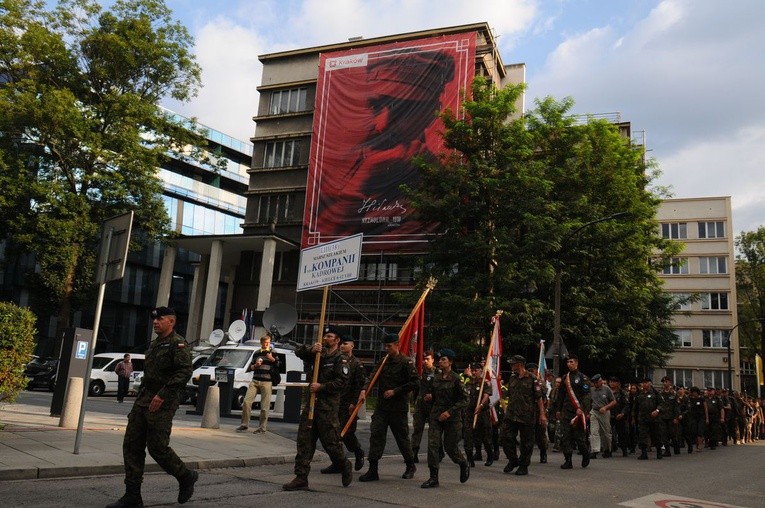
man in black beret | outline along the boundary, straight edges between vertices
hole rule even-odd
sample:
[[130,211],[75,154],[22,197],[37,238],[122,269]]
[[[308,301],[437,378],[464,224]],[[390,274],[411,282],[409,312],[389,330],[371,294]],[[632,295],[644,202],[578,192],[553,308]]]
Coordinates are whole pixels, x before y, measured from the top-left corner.
[[162,306],[151,310],[153,329],[156,336],[145,353],[144,376],[133,407],[130,412],[123,442],[126,494],[106,508],[143,507],[141,489],[145,463],[146,450],[162,469],[176,478],[179,483],[178,503],[185,503],[192,497],[198,473],[188,468],[169,445],[173,417],[180,404],[179,394],[184,391],[192,373],[191,352],[183,337],[175,332],[176,316],[172,308]]
[[[368,471],[359,477],[359,481],[365,482],[379,480],[378,463],[384,451],[389,427],[406,464],[406,469],[402,476],[403,480],[413,478],[416,468],[409,435],[408,416],[410,393],[418,388],[418,373],[411,358],[401,353],[399,349],[399,336],[395,334],[385,334],[384,339],[386,355],[377,368],[380,370],[377,383],[378,393],[377,404],[373,414],[370,428],[369,467]],[[366,398],[368,383],[360,393],[358,403],[362,403]]]

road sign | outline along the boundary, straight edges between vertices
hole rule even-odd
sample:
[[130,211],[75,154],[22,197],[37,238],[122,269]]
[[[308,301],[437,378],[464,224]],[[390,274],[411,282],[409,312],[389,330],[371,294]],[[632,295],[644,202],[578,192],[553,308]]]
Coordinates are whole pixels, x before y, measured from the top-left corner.
[[355,235],[301,250],[300,263],[300,270],[298,277],[297,291],[301,291],[358,280],[359,274],[363,233]]

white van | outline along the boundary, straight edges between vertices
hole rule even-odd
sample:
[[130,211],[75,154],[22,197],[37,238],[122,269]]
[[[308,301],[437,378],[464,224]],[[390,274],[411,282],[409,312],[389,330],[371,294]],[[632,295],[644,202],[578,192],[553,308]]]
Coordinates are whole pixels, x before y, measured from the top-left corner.
[[[241,409],[248,386],[252,379],[252,372],[247,370],[256,351],[260,350],[260,345],[250,341],[244,344],[232,344],[220,346],[214,350],[204,363],[193,372],[187,391],[192,402],[196,402],[200,377],[204,375],[210,375],[210,386],[215,385],[215,368],[220,367],[226,367],[235,370],[234,379],[232,409]],[[278,392],[285,389],[283,383],[286,382],[286,372],[295,371],[303,372],[303,361],[296,356],[294,350],[285,348],[279,344],[274,344],[272,348],[279,361],[282,384],[273,388],[272,405],[274,404]],[[256,405],[260,396],[256,397]]]
[[[118,377],[115,371],[117,364],[122,361],[125,353],[100,353],[94,355],[92,368],[90,376],[89,395],[94,396],[100,396],[106,393],[117,393]],[[133,370],[131,381],[143,372],[145,355],[130,353]]]

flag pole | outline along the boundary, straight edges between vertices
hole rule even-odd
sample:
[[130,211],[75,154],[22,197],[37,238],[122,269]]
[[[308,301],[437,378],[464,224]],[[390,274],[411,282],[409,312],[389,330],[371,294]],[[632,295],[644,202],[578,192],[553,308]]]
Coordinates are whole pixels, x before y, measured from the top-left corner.
[[499,323],[499,319],[504,312],[501,310],[497,310],[495,315],[494,326],[484,366],[481,385],[479,391],[476,407],[474,411],[473,425],[471,426],[475,429],[477,422],[478,414],[476,411],[480,406],[486,380],[486,375],[488,371],[490,359],[492,355],[492,351],[494,342],[494,338],[498,333]]
[[[400,341],[402,332],[406,330],[429,293],[436,286],[436,279],[430,278],[426,285],[426,287],[404,324],[401,328],[398,335]],[[350,427],[355,419],[363,404],[365,404],[366,398],[356,402],[356,404],[340,434],[340,438],[344,437]],[[385,355],[366,388],[366,392],[371,391],[390,355]]]
[[[323,335],[326,308],[328,296],[329,286],[324,286],[321,312],[319,326],[319,342],[321,342]],[[307,427],[311,430],[314,413],[316,398],[316,393],[310,392],[309,409]],[[317,352],[315,355],[312,379],[312,384],[318,383],[318,376],[321,359],[321,352]]]

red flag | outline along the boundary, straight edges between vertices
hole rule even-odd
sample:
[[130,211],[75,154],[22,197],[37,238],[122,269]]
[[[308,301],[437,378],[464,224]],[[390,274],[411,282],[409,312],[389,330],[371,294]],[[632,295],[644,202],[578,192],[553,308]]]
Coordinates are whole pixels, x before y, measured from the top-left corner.
[[424,323],[424,299],[410,314],[411,319],[404,326],[399,333],[399,348],[402,354],[409,356],[414,362],[419,374],[422,374],[423,355],[424,351],[423,345]]

